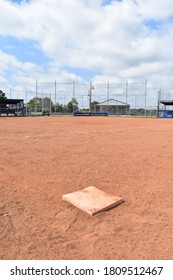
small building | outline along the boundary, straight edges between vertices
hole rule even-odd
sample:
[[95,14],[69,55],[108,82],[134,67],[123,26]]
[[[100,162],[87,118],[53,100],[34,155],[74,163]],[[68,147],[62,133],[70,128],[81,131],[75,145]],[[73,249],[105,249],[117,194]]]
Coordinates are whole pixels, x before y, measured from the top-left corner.
[[12,99],[4,98],[0,98],[0,116],[5,114],[5,115],[9,116],[7,115],[14,115],[16,116],[23,115],[24,111],[23,112],[24,104],[24,100],[22,99]]
[[95,108],[96,112],[108,112],[109,115],[129,115],[130,109],[130,105],[126,103],[113,99],[109,99],[107,100],[95,105]]

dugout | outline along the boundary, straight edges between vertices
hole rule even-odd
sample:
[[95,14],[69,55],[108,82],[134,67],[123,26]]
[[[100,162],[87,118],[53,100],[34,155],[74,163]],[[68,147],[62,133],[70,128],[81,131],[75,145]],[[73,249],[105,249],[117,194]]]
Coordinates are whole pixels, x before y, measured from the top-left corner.
[[24,100],[22,99],[12,99],[4,98],[0,98],[0,116],[5,115],[10,116],[8,115],[23,116],[24,114]]
[[109,99],[107,100],[95,105],[95,108],[96,112],[106,112],[110,115],[128,115],[130,111],[130,105],[126,103],[113,99]]
[[161,100],[158,105],[158,117],[163,118],[173,118],[173,100]]

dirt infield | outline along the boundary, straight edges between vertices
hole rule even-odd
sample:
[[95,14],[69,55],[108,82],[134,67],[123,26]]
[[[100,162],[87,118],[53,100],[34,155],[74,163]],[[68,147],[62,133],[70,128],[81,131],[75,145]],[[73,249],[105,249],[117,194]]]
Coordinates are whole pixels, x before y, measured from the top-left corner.
[[[146,119],[102,117],[42,117],[34,118],[0,117],[0,124],[0,259],[84,259],[169,259],[173,259],[173,119]],[[61,199],[63,194],[81,189],[92,185],[111,194],[122,197],[126,202],[117,207],[94,217],[90,216]]]

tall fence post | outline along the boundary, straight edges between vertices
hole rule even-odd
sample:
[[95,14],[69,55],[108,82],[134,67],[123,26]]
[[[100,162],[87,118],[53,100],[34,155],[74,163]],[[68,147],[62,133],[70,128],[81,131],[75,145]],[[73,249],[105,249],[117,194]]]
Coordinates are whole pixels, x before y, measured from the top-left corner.
[[147,115],[147,80],[145,80],[145,118]]
[[128,80],[126,80],[126,87],[125,85],[126,91],[125,89],[126,93],[126,115],[128,115],[128,103],[127,105],[128,97]]
[[75,95],[75,82],[73,80],[73,104],[72,102],[73,106],[73,112],[74,114],[75,101],[74,103]]
[[36,117],[37,115],[37,102],[38,88],[38,83],[36,79],[36,94],[35,107],[36,105],[35,109]]
[[160,107],[161,93],[161,88],[158,92],[158,96],[157,99],[158,97],[157,104],[157,118],[159,118],[160,114]]
[[42,114],[43,116],[44,106],[44,101],[43,97],[44,99],[43,91],[42,89],[42,99],[41,97],[42,101],[41,103],[42,107]]
[[52,102],[51,98],[52,96],[50,92],[50,111],[49,109],[50,113],[51,115],[52,113]]
[[109,106],[109,99],[110,85],[108,80],[107,85],[107,106]]
[[92,82],[90,82],[89,96],[89,112],[91,112],[91,106],[92,92]]
[[54,108],[55,114],[56,116],[56,92],[57,94],[56,87],[57,89],[56,79],[55,81],[55,104]]
[[27,90],[26,88],[25,93],[26,105],[26,116],[28,116],[27,107]]

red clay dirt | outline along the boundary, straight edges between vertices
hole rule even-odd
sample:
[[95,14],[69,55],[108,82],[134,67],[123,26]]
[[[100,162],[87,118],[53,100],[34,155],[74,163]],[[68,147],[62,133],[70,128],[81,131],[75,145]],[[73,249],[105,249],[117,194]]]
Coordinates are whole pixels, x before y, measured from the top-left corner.
[[[113,259],[173,259],[173,119],[161,119],[98,117],[0,117],[0,124],[0,259],[45,259],[80,260],[102,259],[106,260]],[[92,185],[112,195],[120,196],[126,202],[116,207],[93,217],[62,200],[62,195],[82,189]]]

